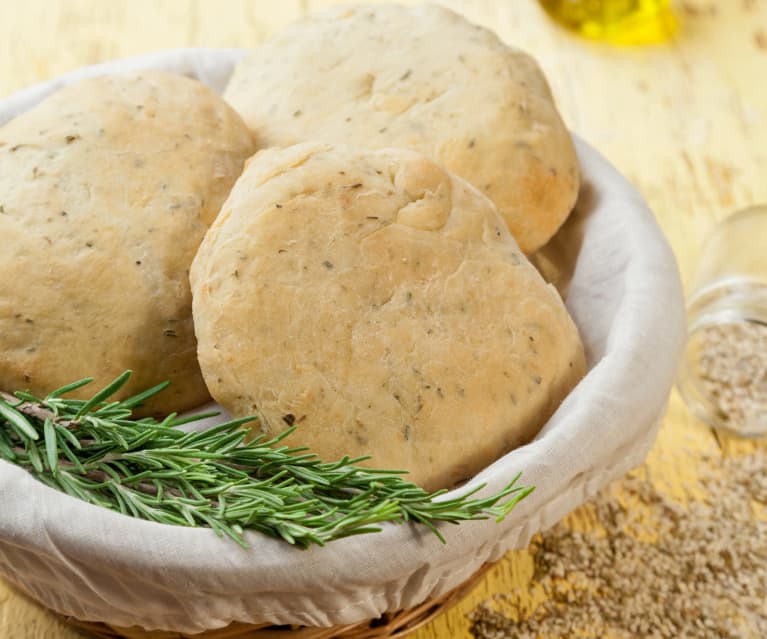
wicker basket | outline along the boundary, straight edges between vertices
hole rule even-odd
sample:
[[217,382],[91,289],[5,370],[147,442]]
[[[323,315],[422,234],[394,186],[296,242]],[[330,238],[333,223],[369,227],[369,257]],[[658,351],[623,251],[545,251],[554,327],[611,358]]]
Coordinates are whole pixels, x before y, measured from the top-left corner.
[[386,614],[380,618],[355,624],[325,628],[298,627],[234,623],[224,628],[193,635],[161,631],[145,631],[138,628],[120,628],[100,623],[93,623],[81,621],[72,617],[63,617],[67,623],[95,637],[106,639],[393,639],[405,637],[441,614],[464,598],[475,587],[493,564],[486,564],[469,579],[453,590],[437,598],[430,599],[411,609]]
[[[466,593],[484,564],[500,560],[508,550],[525,547],[534,533],[551,526],[613,479],[642,462],[652,444],[674,378],[685,335],[683,296],[672,252],[642,199],[614,168],[585,143],[576,139],[584,186],[575,212],[558,237],[568,249],[567,275],[572,275],[567,302],[583,338],[591,369],[534,441],[500,458],[472,480],[471,488],[486,481],[487,491],[498,490],[521,470],[526,484],[538,487],[502,522],[486,521],[439,527],[449,543],[443,544],[426,530],[387,524],[378,534],[342,539],[321,549],[300,550],[263,535],[248,532],[248,552],[204,530],[160,525],[123,516],[51,490],[16,466],[0,462],[0,576],[55,611],[104,623],[70,622],[93,636],[154,639],[189,637],[275,639],[297,637],[304,639],[402,637],[435,616]],[[0,123],[24,111],[60,85],[94,74],[151,68],[192,75],[220,92],[242,50],[173,50],[81,70],[0,100]],[[143,632],[138,627],[165,628],[163,632]],[[209,627],[239,621],[217,631]],[[301,625],[265,626],[265,622]]]

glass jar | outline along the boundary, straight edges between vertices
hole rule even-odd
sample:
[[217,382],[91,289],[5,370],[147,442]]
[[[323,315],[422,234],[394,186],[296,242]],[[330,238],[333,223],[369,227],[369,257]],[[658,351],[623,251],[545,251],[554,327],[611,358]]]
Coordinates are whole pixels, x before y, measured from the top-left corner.
[[688,341],[677,384],[681,394],[694,414],[711,426],[745,437],[756,437],[767,433],[767,206],[758,206],[738,212],[716,226],[706,240],[688,301]]
[[542,7],[559,23],[586,38],[607,41],[615,44],[632,45],[663,42],[671,38],[676,30],[677,22],[670,6],[670,0],[539,0]]

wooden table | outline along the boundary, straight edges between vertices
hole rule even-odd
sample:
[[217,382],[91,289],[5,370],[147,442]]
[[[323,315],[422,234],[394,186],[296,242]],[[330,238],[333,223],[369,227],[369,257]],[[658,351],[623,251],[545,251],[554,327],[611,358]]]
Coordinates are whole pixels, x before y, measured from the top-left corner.
[[[703,236],[715,222],[736,209],[767,201],[767,0],[687,0],[677,5],[682,21],[679,38],[667,45],[626,50],[582,41],[552,25],[533,0],[457,1],[445,3],[477,22],[495,29],[506,41],[535,54],[546,73],[565,119],[571,128],[602,151],[645,195],[676,252],[684,280],[688,280],[698,257]],[[190,46],[254,46],[295,17],[334,2],[326,0],[23,0],[0,0],[0,96],[82,65],[167,48]],[[696,459],[703,451],[717,455],[739,454],[766,444],[717,439],[688,413],[675,392],[656,444],[643,469],[663,491],[684,499],[686,485],[696,477]],[[470,638],[466,613],[492,594],[527,585],[532,573],[532,560],[528,551],[511,552],[463,602],[413,635],[414,639]],[[72,639],[79,636],[41,608],[0,584],[0,637],[12,639]],[[580,510],[567,520],[574,527],[589,528],[589,521]]]

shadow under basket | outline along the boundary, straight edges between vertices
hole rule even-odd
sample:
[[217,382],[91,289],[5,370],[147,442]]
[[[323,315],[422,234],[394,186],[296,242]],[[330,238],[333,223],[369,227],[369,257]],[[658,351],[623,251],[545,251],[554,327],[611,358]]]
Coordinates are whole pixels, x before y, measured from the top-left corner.
[[66,623],[94,637],[109,639],[392,639],[405,637],[441,614],[464,598],[475,587],[492,565],[487,563],[466,581],[451,591],[439,597],[430,599],[411,609],[388,613],[377,619],[353,624],[323,628],[294,626],[257,625],[240,623],[233,623],[226,627],[193,635],[166,631],[146,631],[139,628],[121,628],[101,623],[87,622],[71,617],[63,617]]

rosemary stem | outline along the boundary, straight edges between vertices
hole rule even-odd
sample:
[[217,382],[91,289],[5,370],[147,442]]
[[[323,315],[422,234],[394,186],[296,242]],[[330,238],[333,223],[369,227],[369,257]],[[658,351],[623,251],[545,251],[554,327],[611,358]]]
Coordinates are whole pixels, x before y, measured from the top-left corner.
[[160,422],[152,418],[132,419],[132,409],[167,386],[163,384],[123,401],[108,401],[128,380],[127,372],[88,400],[65,399],[65,394],[85,385],[89,380],[76,381],[39,399],[26,392],[11,394],[0,392],[0,458],[22,467],[46,485],[83,500],[128,515],[170,525],[206,526],[244,546],[243,530],[249,528],[302,547],[380,530],[380,522],[424,524],[444,541],[435,524],[492,518],[500,521],[533,489],[518,485],[519,475],[493,496],[475,497],[476,489],[446,502],[435,499],[445,491],[430,494],[405,479],[401,471],[377,470],[356,466],[363,458],[324,462],[305,449],[284,445],[293,428],[268,441],[260,437],[246,443],[242,427],[248,420],[234,420],[201,432],[183,432],[173,425],[194,420],[171,415]]

